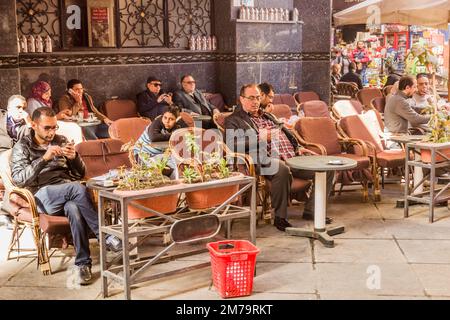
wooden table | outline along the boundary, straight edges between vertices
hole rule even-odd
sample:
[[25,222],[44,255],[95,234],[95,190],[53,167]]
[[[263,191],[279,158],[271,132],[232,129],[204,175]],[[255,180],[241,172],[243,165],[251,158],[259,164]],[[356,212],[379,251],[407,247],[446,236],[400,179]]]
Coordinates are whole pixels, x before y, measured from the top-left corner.
[[[326,200],[327,196],[326,189],[326,172],[331,171],[339,171],[353,169],[357,166],[357,161],[350,159],[341,157],[325,156],[301,156],[292,158],[286,161],[287,164],[290,168],[295,169],[311,171],[315,171],[315,191],[314,226],[314,230],[294,228],[287,228],[286,233],[293,236],[307,237],[321,241],[326,247],[334,247],[334,241],[332,236],[345,232],[345,228],[342,226],[326,229]],[[341,164],[333,164],[333,162],[340,162]]]
[[[241,175],[231,178],[202,183],[188,184],[181,183],[160,188],[150,189],[135,195],[128,195],[118,194],[113,191],[96,186],[96,180],[89,180],[88,186],[99,191],[98,211],[99,217],[100,257],[102,285],[102,292],[104,297],[108,297],[108,280],[114,279],[123,285],[125,298],[131,300],[131,285],[192,269],[192,267],[169,271],[148,276],[143,276],[143,272],[159,260],[164,251],[150,258],[135,260],[129,255],[140,243],[129,244],[131,238],[140,238],[170,232],[172,225],[182,219],[192,218],[192,213],[179,213],[175,215],[166,215],[141,206],[133,202],[135,200],[206,189],[220,187],[239,185],[241,189],[221,205],[213,209],[211,213],[218,216],[220,222],[226,221],[229,229],[232,219],[250,217],[250,223],[249,230],[251,242],[256,243],[256,178]],[[108,234],[114,235],[121,239],[123,244],[122,255],[117,256],[109,265],[106,260],[106,248],[105,239]],[[121,217],[121,224],[106,225],[105,201],[112,201],[119,204]],[[148,220],[128,221],[128,205],[153,213],[157,218]],[[229,204],[233,199],[247,191],[251,189],[251,207],[239,207]],[[206,267],[211,264],[207,262],[195,267]],[[155,223],[155,219],[159,219],[159,223]],[[172,256],[168,258],[175,258],[178,256]],[[184,252],[182,256],[187,256]]]

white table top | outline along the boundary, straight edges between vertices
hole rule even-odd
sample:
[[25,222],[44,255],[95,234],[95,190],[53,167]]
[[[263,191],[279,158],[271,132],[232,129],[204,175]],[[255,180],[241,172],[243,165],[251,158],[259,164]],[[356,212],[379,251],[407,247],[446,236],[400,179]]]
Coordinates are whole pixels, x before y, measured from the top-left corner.
[[[352,169],[357,167],[357,161],[350,159],[342,157],[328,156],[298,156],[285,161],[290,168],[302,170],[323,172],[324,171],[339,171]],[[332,164],[336,161],[339,161],[343,164]]]

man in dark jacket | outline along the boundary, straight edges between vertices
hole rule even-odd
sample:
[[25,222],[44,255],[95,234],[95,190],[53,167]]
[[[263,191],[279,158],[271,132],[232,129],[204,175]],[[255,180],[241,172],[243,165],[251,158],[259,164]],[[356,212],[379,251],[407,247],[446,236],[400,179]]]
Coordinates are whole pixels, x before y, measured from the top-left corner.
[[[79,284],[87,284],[92,280],[88,232],[89,228],[98,237],[99,233],[98,216],[94,208],[87,190],[79,181],[85,175],[85,165],[79,154],[75,150],[73,143],[68,142],[64,136],[56,135],[55,131],[58,129],[56,116],[53,110],[47,107],[43,107],[34,111],[32,118],[32,129],[29,135],[22,138],[13,148],[11,162],[11,173],[13,181],[18,187],[26,188],[34,194],[39,212],[44,212],[50,215],[66,215],[69,220],[76,253],[75,263]],[[111,245],[114,240],[117,244],[117,239],[109,237],[106,241]]]
[[174,94],[173,100],[176,105],[182,108],[182,111],[199,115],[203,115],[211,118],[202,122],[204,129],[216,128],[216,127],[212,119],[215,113],[221,112],[215,106],[208,102],[201,92],[196,89],[196,82],[192,75],[184,75],[181,79],[182,90],[177,90]]
[[161,91],[162,82],[157,77],[151,76],[147,79],[147,83],[146,85],[147,89],[137,95],[137,101],[138,111],[141,116],[149,118],[153,121],[157,117],[162,114],[163,110],[169,105],[173,105],[172,98],[171,94],[163,93]]
[[349,72],[341,77],[339,82],[351,82],[356,83],[359,89],[363,89],[363,84],[360,75],[356,73],[356,64],[352,62],[349,67]]
[[[225,123],[227,146],[237,152],[249,154],[256,163],[256,169],[259,174],[272,181],[271,201],[275,212],[275,219],[274,224],[281,232],[292,225],[286,219],[292,180],[292,175],[301,179],[312,180],[315,172],[290,169],[284,161],[297,155],[300,147],[294,135],[280,122],[272,115],[260,110],[261,92],[256,84],[242,86],[240,94],[240,101],[241,105],[236,108],[232,115],[226,118]],[[307,220],[312,220],[314,213],[314,198],[313,196],[306,202],[303,217]],[[327,192],[331,192],[334,177],[334,173],[330,171],[327,175]],[[328,219],[329,224],[332,219]]]

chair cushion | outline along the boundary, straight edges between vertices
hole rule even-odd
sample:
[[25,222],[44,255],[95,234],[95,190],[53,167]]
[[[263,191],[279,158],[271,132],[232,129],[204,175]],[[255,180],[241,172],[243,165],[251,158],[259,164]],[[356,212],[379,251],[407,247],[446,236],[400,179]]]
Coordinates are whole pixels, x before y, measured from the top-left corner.
[[104,105],[105,114],[110,120],[114,121],[123,118],[139,117],[135,102],[132,100],[123,100],[115,99],[113,100],[107,100]]
[[378,132],[372,132],[375,130],[370,129],[370,125],[365,122],[363,117],[360,117],[363,115],[355,115],[342,118],[339,123],[341,127],[347,135],[351,138],[358,139],[372,143],[375,147],[377,152],[380,152],[384,150],[384,148]]
[[327,154],[337,154],[341,152],[341,148],[335,126],[334,122],[329,118],[303,118],[296,122],[295,128],[302,138],[307,142],[309,142],[323,145],[326,148]]
[[205,94],[205,96],[206,100],[216,107],[217,107],[220,112],[225,112],[227,109],[227,107],[224,100],[222,95],[219,93],[212,93],[210,94]]
[[317,100],[313,100],[315,101],[309,101],[301,104],[300,106],[300,110],[303,110],[305,118],[306,117],[323,117],[330,118],[330,115],[328,106],[325,102]]
[[403,167],[405,164],[405,158],[406,156],[404,151],[402,150],[385,150],[385,151],[377,153],[377,160],[380,167],[387,168]]
[[359,91],[357,95],[358,99],[364,106],[369,107],[372,100],[373,99],[379,97],[383,97],[383,94],[381,90],[377,88],[364,88]]
[[128,152],[120,151],[123,144],[122,141],[114,139],[104,139],[100,140],[92,140],[83,142],[75,146],[76,151],[78,152],[85,163],[86,169],[85,178],[89,179],[90,178],[105,174],[110,170],[123,166],[130,167],[131,165],[128,156]]
[[320,100],[320,98],[318,94],[312,91],[307,91],[303,92],[297,92],[294,96],[295,99],[298,104],[299,104],[310,101],[316,100]]
[[273,114],[278,118],[283,118],[287,120],[291,119],[292,113],[291,109],[288,105],[284,104],[276,104],[274,105],[273,106],[273,110],[272,114]]
[[108,130],[111,138],[120,140],[124,143],[129,143],[132,139],[135,143],[137,141],[147,127],[151,122],[150,120],[141,118],[133,117],[135,118],[126,118],[117,120],[112,123]]
[[276,94],[273,101],[273,104],[284,104],[289,106],[291,110],[291,111],[296,112],[297,106],[297,104],[294,98],[291,94]]

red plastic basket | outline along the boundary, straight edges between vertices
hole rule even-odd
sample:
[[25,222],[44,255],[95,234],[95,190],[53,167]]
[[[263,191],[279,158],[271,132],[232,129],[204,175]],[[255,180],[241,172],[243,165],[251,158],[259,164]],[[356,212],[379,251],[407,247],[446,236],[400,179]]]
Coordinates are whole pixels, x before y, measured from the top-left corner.
[[223,298],[227,298],[245,296],[251,295],[253,286],[253,281],[256,257],[260,250],[250,242],[245,240],[229,240],[210,243],[206,244],[210,253],[213,281],[215,288]]

